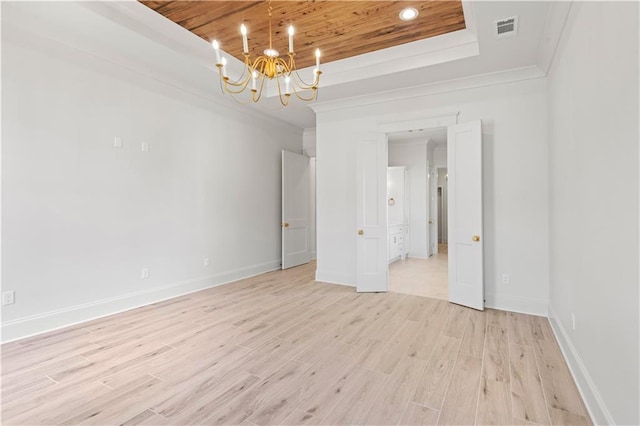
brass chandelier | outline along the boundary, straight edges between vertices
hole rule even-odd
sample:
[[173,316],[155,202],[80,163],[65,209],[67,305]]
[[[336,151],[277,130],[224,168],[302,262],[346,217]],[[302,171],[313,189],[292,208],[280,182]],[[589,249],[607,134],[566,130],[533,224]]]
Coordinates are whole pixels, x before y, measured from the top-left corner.
[[[257,102],[261,99],[262,93],[268,80],[275,82],[281,105],[288,106],[292,92],[298,99],[308,102],[316,99],[321,72],[320,67],[320,49],[315,50],[316,65],[313,71],[313,80],[311,84],[306,83],[298,73],[294,58],[295,54],[293,44],[294,27],[290,25],[288,29],[288,60],[279,57],[279,52],[272,47],[272,11],[271,0],[269,0],[268,6],[269,24],[269,47],[265,49],[262,55],[252,60],[249,53],[247,35],[247,28],[243,23],[240,28],[243,43],[244,65],[242,74],[238,80],[231,80],[227,74],[226,65],[226,58],[220,56],[220,46],[217,40],[211,41],[216,54],[216,65],[219,74],[222,91],[233,96],[243,93],[250,87],[250,101]],[[311,91],[310,95],[305,96],[302,92]]]

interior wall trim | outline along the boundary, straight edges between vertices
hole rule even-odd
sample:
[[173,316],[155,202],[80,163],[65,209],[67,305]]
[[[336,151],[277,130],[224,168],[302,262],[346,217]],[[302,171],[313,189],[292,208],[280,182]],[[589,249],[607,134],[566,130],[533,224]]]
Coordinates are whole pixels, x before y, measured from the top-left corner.
[[5,343],[59,329],[144,306],[165,300],[244,279],[275,270],[280,269],[280,259],[249,266],[199,278],[178,282],[163,286],[81,304],[5,322],[0,325],[0,342]]
[[362,107],[379,104],[446,93],[461,91],[477,88],[517,82],[534,79],[545,78],[546,74],[536,65],[526,67],[461,78],[407,88],[342,99],[334,101],[316,102],[309,106],[317,113]]
[[615,425],[616,423],[606,405],[581,358],[572,342],[571,338],[562,324],[555,310],[549,305],[549,318],[551,326],[564,358],[580,394],[584,402],[594,424],[598,425],[602,424]]

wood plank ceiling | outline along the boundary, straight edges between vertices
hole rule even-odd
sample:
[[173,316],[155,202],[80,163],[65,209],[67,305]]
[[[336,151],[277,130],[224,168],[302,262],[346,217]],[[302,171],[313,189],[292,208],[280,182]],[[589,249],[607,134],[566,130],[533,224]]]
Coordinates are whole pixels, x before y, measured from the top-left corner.
[[[439,0],[423,1],[329,1],[272,1],[272,46],[284,57],[288,49],[287,27],[292,23],[297,31],[294,37],[297,67],[302,68],[314,65],[316,47],[322,50],[322,64],[463,29],[465,25],[461,1],[443,1]],[[241,22],[247,26],[250,53],[252,58],[260,55],[269,45],[268,1],[215,1],[141,1],[147,6],[209,42],[214,39],[218,40],[223,50],[243,61],[242,40],[239,29]],[[413,7],[419,11],[418,19],[406,22],[399,19],[399,12],[406,7]]]

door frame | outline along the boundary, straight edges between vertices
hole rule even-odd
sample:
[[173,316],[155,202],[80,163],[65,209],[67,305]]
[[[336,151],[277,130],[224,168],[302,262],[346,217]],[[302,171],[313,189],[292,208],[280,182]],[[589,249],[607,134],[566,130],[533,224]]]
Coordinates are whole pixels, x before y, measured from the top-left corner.
[[[419,119],[378,123],[377,130],[380,133],[384,133],[386,141],[387,151],[388,152],[389,139],[389,134],[395,133],[412,131],[416,132],[446,127],[453,125],[458,124],[458,118],[459,112],[449,112],[441,114],[429,116]],[[435,233],[435,255],[437,252],[437,215],[434,224],[436,230]],[[389,284],[388,272],[387,274],[387,289]],[[434,166],[437,176],[437,165]],[[387,261],[387,271],[389,266]],[[431,242],[430,238],[427,239]],[[437,187],[437,181],[435,186]],[[437,205],[435,210],[437,211]],[[429,228],[426,230],[429,232]],[[436,202],[437,204],[437,195]]]

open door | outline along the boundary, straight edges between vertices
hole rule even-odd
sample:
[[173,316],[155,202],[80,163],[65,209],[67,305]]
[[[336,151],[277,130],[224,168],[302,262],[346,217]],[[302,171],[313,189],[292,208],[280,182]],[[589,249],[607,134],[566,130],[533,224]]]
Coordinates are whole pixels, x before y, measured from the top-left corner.
[[311,257],[309,244],[310,198],[309,169],[309,157],[282,150],[282,157],[282,270],[310,262]]
[[449,266],[449,298],[451,302],[480,310],[484,309],[483,251],[482,230],[482,150],[481,121],[465,123],[449,126],[447,146],[448,156],[448,236],[449,252],[448,256]]
[[384,134],[375,134],[369,139],[358,143],[357,150],[357,228],[357,259],[357,277],[356,288],[358,292],[386,292],[388,288],[388,282],[387,203],[387,140]]
[[438,245],[437,224],[438,220],[437,211],[437,175],[435,167],[429,165],[429,218],[428,222],[429,230],[429,256],[438,254]]

